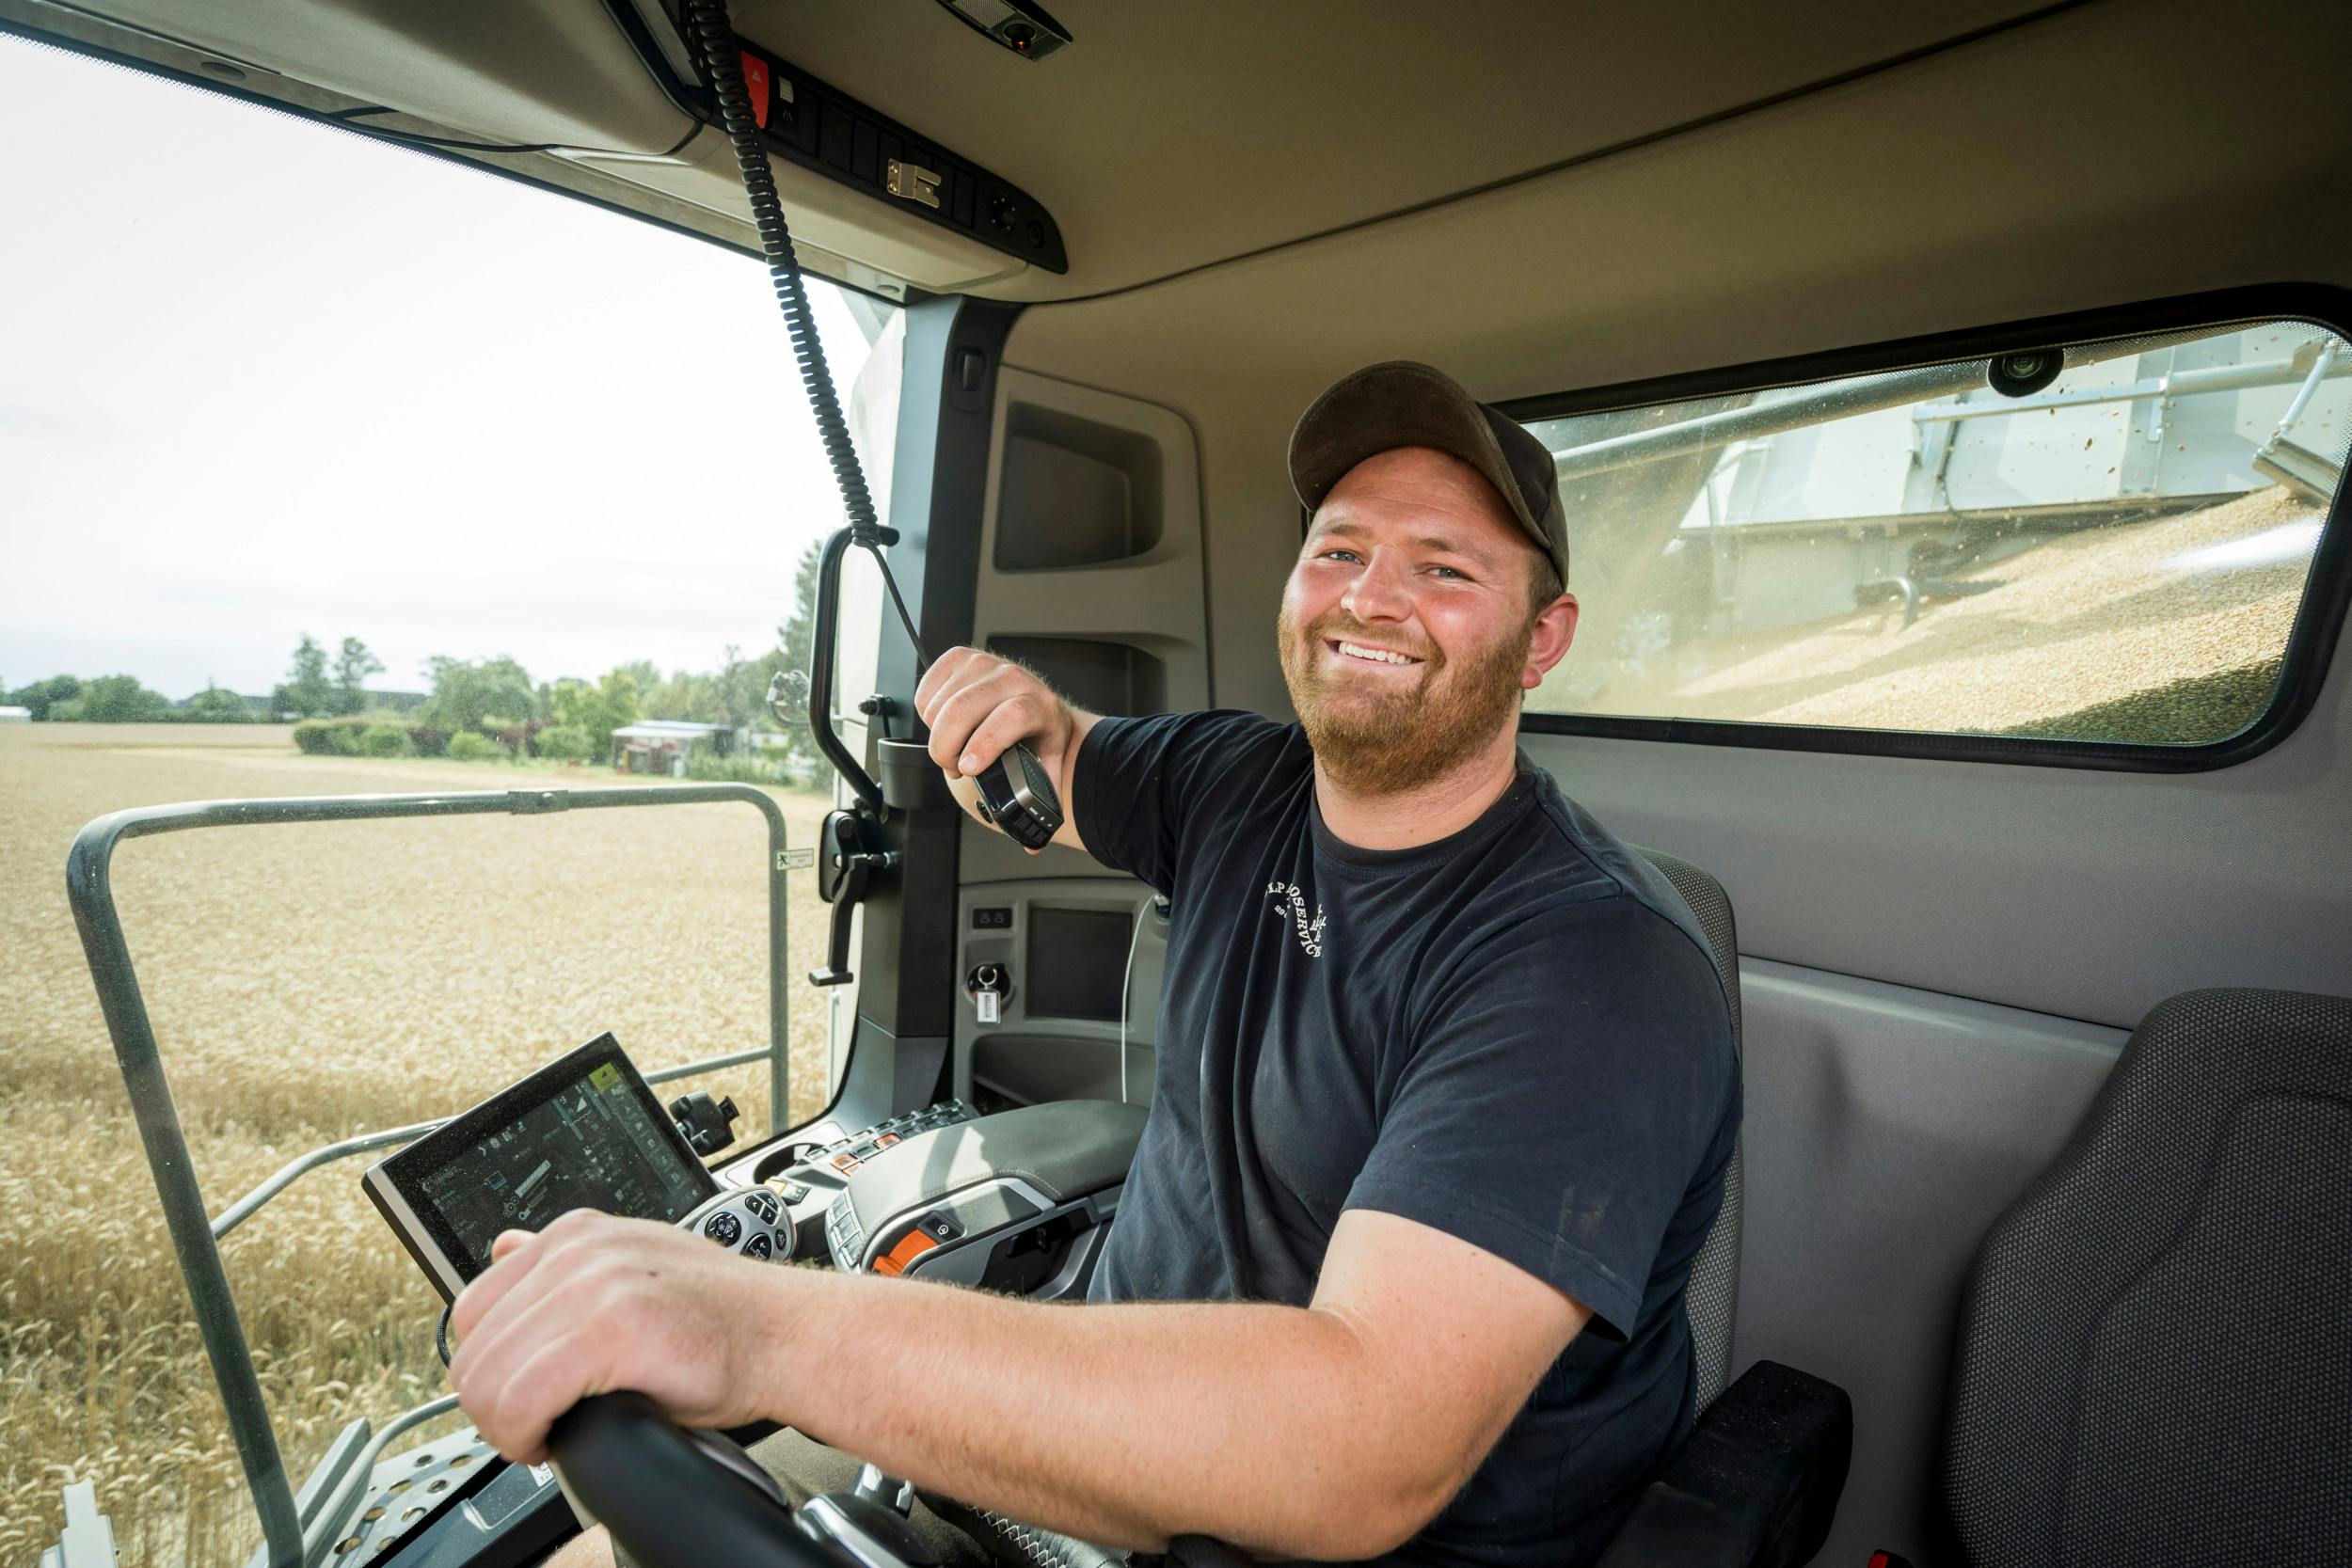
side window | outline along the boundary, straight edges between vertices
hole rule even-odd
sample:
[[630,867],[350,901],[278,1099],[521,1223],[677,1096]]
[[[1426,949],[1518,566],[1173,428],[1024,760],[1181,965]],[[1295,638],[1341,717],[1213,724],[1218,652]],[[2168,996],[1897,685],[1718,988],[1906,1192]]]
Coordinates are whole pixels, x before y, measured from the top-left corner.
[[2327,327],[2286,320],[2108,342],[1531,422],[1557,461],[1574,544],[1573,571],[1584,615],[1576,650],[1528,703],[1540,713],[2177,748],[2213,746],[2248,732],[2272,705],[2352,434],[2352,348]]

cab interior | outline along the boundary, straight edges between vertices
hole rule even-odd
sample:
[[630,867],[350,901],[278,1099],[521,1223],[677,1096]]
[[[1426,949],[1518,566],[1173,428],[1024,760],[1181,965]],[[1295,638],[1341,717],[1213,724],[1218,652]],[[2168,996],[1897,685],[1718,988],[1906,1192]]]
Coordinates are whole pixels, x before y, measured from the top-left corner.
[[[2352,327],[2352,119],[2342,107],[2352,34],[2332,6],[2144,0],[1630,7],[1508,0],[1436,7],[1053,0],[1067,44],[1028,57],[987,35],[970,0],[735,0],[732,25],[850,131],[773,167],[806,270],[904,306],[904,374],[887,487],[892,569],[930,646],[987,646],[1028,659],[1083,705],[1123,714],[1225,705],[1289,717],[1271,622],[1302,528],[1283,453],[1296,414],[1339,374],[1376,359],[1425,359],[1528,420],[1565,420],[2022,351],[2280,320]],[[1746,1114],[1731,1373],[1768,1359],[1828,1379],[1852,1400],[1852,1458],[1819,1561],[1999,1561],[1953,1539],[1948,1504],[1957,1338],[1986,1234],[2069,1147],[2145,1017],[2202,988],[2352,996],[2352,713],[2338,637],[2345,582],[2342,507],[2332,495],[2278,692],[2253,740],[2173,758],[1951,735],[1913,743],[1850,727],[1533,713],[1522,749],[1619,836],[1704,869],[1736,911]],[[741,250],[757,250],[725,137],[705,119],[676,19],[657,0],[532,0],[513,6],[314,0],[219,8],[175,0],[0,1],[10,30],[305,115],[440,143],[428,150]],[[995,1108],[1147,1098],[1160,965],[1151,890],[1060,847],[1036,857],[937,810],[899,814],[854,930],[855,987],[831,990],[837,1100],[807,1147],[953,1096]],[[840,726],[852,753],[907,735],[914,657],[867,583],[846,607]],[[930,204],[889,192],[891,150],[948,166]],[[2341,1415],[2301,1431],[2339,1498],[2348,1461]],[[985,964],[1010,972],[996,1022],[981,1022],[970,978]],[[2340,1174],[2308,1219],[2341,1246],[2346,1214]],[[1577,548],[1613,519],[1569,506]],[[1619,644],[1589,636],[1569,660],[1608,660]],[[1042,934],[1064,967],[1033,977]],[[2268,1319],[2236,1319],[2258,1354]]]

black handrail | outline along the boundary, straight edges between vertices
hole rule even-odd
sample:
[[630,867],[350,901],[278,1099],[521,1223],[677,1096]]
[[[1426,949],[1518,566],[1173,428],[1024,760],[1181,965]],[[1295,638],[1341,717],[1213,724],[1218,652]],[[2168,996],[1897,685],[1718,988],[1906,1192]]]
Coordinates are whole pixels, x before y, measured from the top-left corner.
[[826,541],[819,562],[812,645],[808,699],[808,722],[818,749],[861,801],[879,816],[887,810],[881,788],[842,742],[834,727],[832,707],[839,613],[841,563],[848,550],[857,543],[853,531],[845,527]]
[[97,818],[79,832],[66,858],[68,895],[201,1337],[262,1528],[268,1568],[300,1568],[306,1558],[304,1529],[193,1165],[111,890],[110,868],[115,847],[128,839],[198,828],[495,814],[545,815],[564,810],[741,801],[760,810],[769,828],[771,1127],[786,1127],[788,1084],[786,958],[786,832],[781,810],[764,791],[743,784],[215,800],[131,808]]

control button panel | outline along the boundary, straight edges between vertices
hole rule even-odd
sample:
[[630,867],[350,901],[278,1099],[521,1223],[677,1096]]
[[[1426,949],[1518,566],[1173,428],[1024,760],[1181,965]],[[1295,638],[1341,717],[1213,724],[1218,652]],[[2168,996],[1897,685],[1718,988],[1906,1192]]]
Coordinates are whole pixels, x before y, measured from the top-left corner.
[[696,1232],[716,1244],[741,1255],[764,1259],[786,1260],[791,1256],[793,1236],[792,1223],[774,1195],[763,1187],[724,1190],[701,1205],[680,1222],[681,1227]]
[[828,1209],[826,1224],[828,1244],[834,1265],[845,1270],[855,1270],[861,1261],[866,1239],[849,1194],[845,1191],[836,1196]]
[[865,1163],[905,1138],[974,1119],[977,1113],[961,1100],[951,1100],[880,1122],[848,1137],[804,1153],[803,1160],[846,1178]]

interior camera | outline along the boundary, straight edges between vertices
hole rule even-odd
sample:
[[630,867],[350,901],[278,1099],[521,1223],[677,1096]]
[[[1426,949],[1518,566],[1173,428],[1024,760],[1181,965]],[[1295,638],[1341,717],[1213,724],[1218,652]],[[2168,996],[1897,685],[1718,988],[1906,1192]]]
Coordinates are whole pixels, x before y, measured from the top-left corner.
[[1028,59],[1042,58],[1072,40],[1070,33],[1032,0],[940,0],[941,4],[962,22],[1007,49]]
[[1994,356],[1988,363],[1987,379],[1991,389],[2004,397],[2022,398],[2042,391],[2055,381],[2064,368],[2064,356],[2057,350],[2028,350]]

